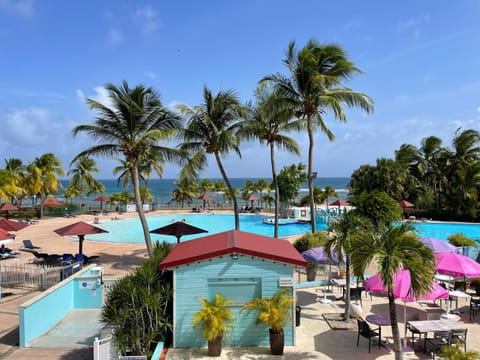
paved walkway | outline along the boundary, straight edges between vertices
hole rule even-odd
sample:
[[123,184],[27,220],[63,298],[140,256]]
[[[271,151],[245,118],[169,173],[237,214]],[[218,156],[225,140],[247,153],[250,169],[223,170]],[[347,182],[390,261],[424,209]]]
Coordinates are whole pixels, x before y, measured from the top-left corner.
[[[324,294],[314,287],[297,290],[298,304],[302,307],[301,318],[301,325],[296,328],[297,346],[285,346],[285,354],[280,358],[289,360],[306,359],[334,360],[353,359],[360,360],[375,359],[380,360],[393,359],[391,329],[387,326],[382,328],[382,336],[387,342],[387,348],[373,346],[370,355],[368,351],[368,344],[366,339],[361,338],[359,347],[356,346],[357,330],[332,330],[324,318],[322,314],[343,313],[343,301],[334,299],[340,297],[340,291],[334,288],[327,292],[328,298],[333,300],[331,304],[323,304],[316,300]],[[91,347],[72,348],[68,347],[60,348],[44,347],[18,348],[18,305],[26,301],[38,293],[24,291],[21,293],[0,298],[0,359],[19,360],[43,359],[56,360],[93,360],[93,352]],[[460,320],[468,327],[467,349],[480,352],[480,313],[473,321],[469,321],[469,302],[465,300],[459,300],[459,309],[464,312]],[[265,359],[278,360],[280,357],[270,355],[268,347],[242,347],[240,348],[224,348],[222,355],[219,359]],[[210,359],[207,355],[206,348],[195,348],[193,349],[169,349],[166,356],[167,360]],[[388,313],[388,306],[387,299],[382,296],[374,296],[362,298],[364,316],[373,313]],[[414,303],[407,303],[407,318],[426,316],[427,307]],[[430,359],[431,357],[420,350],[411,355],[405,355],[405,360],[416,359]],[[401,334],[403,334],[403,303],[398,302],[397,309]]]

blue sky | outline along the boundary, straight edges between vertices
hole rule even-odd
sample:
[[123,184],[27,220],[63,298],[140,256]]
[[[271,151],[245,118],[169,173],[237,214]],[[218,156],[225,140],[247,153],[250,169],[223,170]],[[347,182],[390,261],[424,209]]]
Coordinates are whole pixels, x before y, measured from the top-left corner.
[[[419,146],[421,139],[431,135],[439,136],[449,146],[457,127],[480,129],[480,2],[476,0],[461,0],[455,3],[438,1],[341,1],[329,2],[312,0],[290,1],[276,0],[210,1],[120,1],[0,0],[0,159],[16,157],[27,163],[46,152],[53,152],[61,159],[66,170],[73,156],[92,143],[84,136],[72,137],[71,130],[75,125],[90,123],[94,115],[85,104],[85,96],[106,101],[103,85],[127,80],[131,86],[141,84],[154,87],[161,95],[162,103],[172,108],[178,103],[195,105],[201,102],[202,87],[206,85],[215,92],[230,89],[237,91],[242,101],[249,101],[259,79],[268,74],[286,71],[282,63],[288,43],[294,39],[301,48],[312,37],[323,43],[337,43],[346,50],[350,58],[365,74],[350,81],[347,86],[371,96],[375,102],[375,112],[368,116],[357,110],[348,111],[348,122],[342,125],[327,114],[326,122],[337,138],[331,144],[322,133],[316,133],[315,168],[319,176],[348,176],[362,164],[374,164],[378,157],[393,157],[395,150],[405,143]],[[231,177],[257,176],[270,177],[268,150],[254,143],[242,144],[242,159],[232,155],[225,159],[226,172]],[[277,152],[277,168],[299,162],[307,163],[307,137],[303,134],[293,134],[303,149],[301,158]],[[112,178],[113,161],[98,159],[101,169],[98,178]],[[221,177],[213,160],[204,173],[204,177]],[[163,178],[176,178],[179,169],[167,165]]]

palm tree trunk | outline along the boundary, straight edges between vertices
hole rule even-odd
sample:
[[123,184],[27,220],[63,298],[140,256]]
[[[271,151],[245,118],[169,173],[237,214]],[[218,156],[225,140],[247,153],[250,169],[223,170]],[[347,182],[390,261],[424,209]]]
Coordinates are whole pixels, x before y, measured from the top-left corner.
[[270,152],[271,162],[272,178],[275,190],[275,200],[274,221],[274,238],[278,238],[278,220],[279,214],[278,216],[280,204],[279,197],[279,190],[276,175],[275,165],[274,148],[274,144],[270,142]]
[[350,301],[351,303],[350,296],[350,290],[351,286],[350,273],[351,272],[350,267],[350,260],[349,255],[346,255],[345,261],[346,279],[345,301],[345,305],[344,318],[346,322],[349,322],[350,318]]
[[220,155],[216,152],[215,151],[215,156],[217,163],[218,166],[226,185],[233,202],[234,211],[235,225],[235,230],[240,230],[240,224],[238,206],[237,200],[231,184],[227,176],[221,160]]
[[143,207],[141,201],[139,182],[138,168],[136,166],[132,166],[130,170],[131,174],[133,187],[134,191],[134,195],[137,212],[139,216],[143,231],[147,250],[149,257],[153,257],[153,249],[150,235],[145,215],[143,211]]
[[307,126],[309,142],[308,157],[307,182],[308,182],[309,198],[310,211],[311,225],[313,235],[316,231],[316,219],[315,206],[313,186],[313,161],[314,139],[312,125],[312,121],[309,116],[307,119]]
[[403,360],[403,356],[401,342],[398,325],[395,299],[393,295],[393,290],[389,289],[388,299],[389,301],[389,307],[391,323],[392,334],[394,345],[395,360]]

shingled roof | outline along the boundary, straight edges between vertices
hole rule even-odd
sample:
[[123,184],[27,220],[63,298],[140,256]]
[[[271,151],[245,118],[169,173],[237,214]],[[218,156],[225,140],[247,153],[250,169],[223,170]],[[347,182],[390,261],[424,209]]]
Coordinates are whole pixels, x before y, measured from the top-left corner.
[[160,269],[166,269],[199,261],[206,260],[216,257],[232,254],[240,254],[257,257],[263,259],[285,263],[298,266],[306,267],[307,263],[298,251],[288,241],[236,230],[233,230],[225,232],[219,233],[179,243],[172,250],[164,259],[160,265]]

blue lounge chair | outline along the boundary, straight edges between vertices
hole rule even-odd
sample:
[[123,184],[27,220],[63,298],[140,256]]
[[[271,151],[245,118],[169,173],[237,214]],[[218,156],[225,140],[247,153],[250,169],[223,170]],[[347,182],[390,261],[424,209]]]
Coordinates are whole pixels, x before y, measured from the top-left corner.
[[38,246],[33,245],[33,244],[30,239],[29,241],[27,238],[27,240],[23,240],[24,248],[26,250],[36,250],[41,248]]

